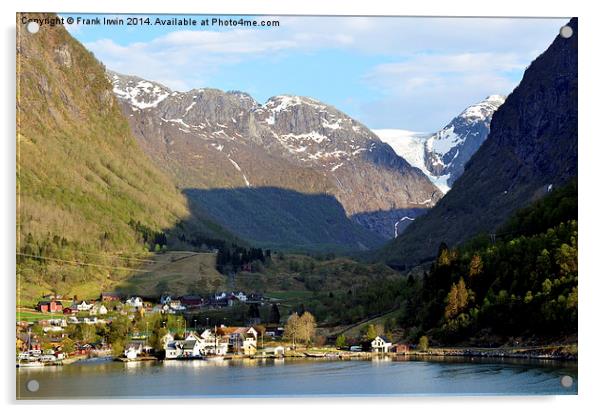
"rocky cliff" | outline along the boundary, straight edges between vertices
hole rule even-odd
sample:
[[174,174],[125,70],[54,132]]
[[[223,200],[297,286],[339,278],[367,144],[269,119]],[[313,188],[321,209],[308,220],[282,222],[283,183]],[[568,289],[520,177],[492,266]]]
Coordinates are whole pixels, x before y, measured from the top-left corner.
[[440,243],[445,242],[452,247],[480,232],[493,233],[513,211],[524,206],[577,175],[577,19],[572,19],[569,24],[575,33],[569,39],[558,36],[549,48],[528,67],[519,85],[508,97],[503,105],[493,115],[489,137],[465,166],[465,172],[441,201],[426,214],[414,221],[404,233],[382,251],[380,257],[401,264],[411,265],[434,256]]

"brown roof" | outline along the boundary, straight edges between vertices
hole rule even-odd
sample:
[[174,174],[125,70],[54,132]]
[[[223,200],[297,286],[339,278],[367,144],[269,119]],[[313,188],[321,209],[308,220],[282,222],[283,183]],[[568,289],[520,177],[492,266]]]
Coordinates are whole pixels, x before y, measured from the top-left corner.
[[250,327],[219,327],[217,331],[219,335],[223,335],[242,334],[240,335],[246,334],[250,329]]

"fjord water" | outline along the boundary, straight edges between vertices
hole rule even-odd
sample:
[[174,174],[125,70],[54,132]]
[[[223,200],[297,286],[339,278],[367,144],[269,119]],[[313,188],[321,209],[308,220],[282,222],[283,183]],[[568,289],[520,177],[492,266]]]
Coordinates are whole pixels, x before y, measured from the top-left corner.
[[[265,360],[193,361],[178,361],[123,363],[109,361],[77,363],[65,366],[17,369],[17,397],[23,399],[128,398],[182,398],[220,396],[224,397],[283,396],[345,396],[362,395],[366,396],[425,395],[540,395],[577,394],[577,363],[549,361],[528,362],[515,360],[414,360],[396,361],[387,358],[368,361]],[[27,382],[36,379],[40,389],[34,393],[27,390]],[[571,387],[563,387],[560,380],[564,375],[573,378]]]

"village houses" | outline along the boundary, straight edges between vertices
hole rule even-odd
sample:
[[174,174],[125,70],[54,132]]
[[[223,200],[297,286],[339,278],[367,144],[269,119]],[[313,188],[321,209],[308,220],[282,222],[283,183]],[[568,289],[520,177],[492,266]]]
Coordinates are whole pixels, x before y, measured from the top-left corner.
[[215,355],[222,356],[226,354],[228,349],[228,343],[215,336],[211,331],[207,329],[200,336],[193,332],[189,332],[183,340],[176,340],[173,335],[169,333],[163,337],[163,344],[166,359],[193,358],[198,358],[209,355]]

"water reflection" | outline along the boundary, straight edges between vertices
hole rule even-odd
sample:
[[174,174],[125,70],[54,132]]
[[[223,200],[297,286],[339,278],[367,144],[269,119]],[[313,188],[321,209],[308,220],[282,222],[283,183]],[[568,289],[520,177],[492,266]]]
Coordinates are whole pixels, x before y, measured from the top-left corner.
[[[37,398],[193,397],[214,395],[229,396],[282,395],[340,395],[469,394],[577,394],[577,363],[536,363],[490,360],[430,360],[396,356],[375,359],[371,362],[362,360],[340,361],[321,359],[248,359],[168,360],[161,362],[143,362],[121,363],[116,362],[86,363],[43,369],[18,369],[17,384],[22,398]],[[35,395],[23,389],[30,378],[40,381],[40,389]],[[560,378],[568,374],[574,379],[571,388],[561,387]]]

